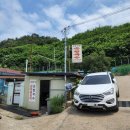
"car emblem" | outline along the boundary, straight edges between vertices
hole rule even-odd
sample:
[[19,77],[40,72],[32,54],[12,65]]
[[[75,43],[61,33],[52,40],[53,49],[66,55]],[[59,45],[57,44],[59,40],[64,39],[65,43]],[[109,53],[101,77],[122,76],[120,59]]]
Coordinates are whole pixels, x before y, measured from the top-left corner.
[[89,99],[91,99],[91,96],[88,96]]

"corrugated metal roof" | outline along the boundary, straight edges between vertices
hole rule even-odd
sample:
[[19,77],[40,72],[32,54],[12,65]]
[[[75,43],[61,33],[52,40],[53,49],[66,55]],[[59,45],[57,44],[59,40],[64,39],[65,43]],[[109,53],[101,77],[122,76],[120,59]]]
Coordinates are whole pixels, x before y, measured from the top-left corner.
[[14,70],[6,68],[0,68],[0,75],[15,75],[13,74],[18,75],[23,75],[21,71]]
[[68,77],[81,77],[79,78],[83,77],[81,75],[77,73],[78,74],[74,73],[70,73],[58,72],[47,72],[49,73],[43,72],[29,72],[27,73],[26,74],[26,75],[31,76],[65,76],[66,75]]
[[26,77],[22,76],[17,76],[19,75],[15,76],[11,75],[9,76],[0,76],[0,79],[24,79]]
[[25,76],[25,74],[24,74],[20,71],[13,70],[6,68],[0,68],[0,79],[15,79],[24,80]]

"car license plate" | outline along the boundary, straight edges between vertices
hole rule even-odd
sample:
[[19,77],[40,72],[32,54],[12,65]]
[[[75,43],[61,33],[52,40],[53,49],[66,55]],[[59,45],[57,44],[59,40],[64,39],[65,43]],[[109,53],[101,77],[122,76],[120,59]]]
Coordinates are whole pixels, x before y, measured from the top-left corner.
[[98,104],[94,104],[90,103],[92,104],[87,104],[87,106],[97,108],[103,108],[103,106],[99,106]]
[[88,106],[98,106],[96,104],[90,103],[88,104],[86,105]]

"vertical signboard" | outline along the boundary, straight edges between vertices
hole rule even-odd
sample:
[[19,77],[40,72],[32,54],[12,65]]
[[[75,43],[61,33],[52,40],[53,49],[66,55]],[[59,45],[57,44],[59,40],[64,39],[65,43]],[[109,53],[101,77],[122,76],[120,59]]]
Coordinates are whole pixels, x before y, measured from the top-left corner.
[[29,91],[29,101],[31,102],[35,102],[36,92],[36,80],[30,80]]
[[72,63],[81,63],[82,61],[82,45],[72,45]]
[[19,104],[20,100],[21,87],[21,83],[23,82],[20,81],[16,81],[14,82],[14,86],[13,99],[13,104]]

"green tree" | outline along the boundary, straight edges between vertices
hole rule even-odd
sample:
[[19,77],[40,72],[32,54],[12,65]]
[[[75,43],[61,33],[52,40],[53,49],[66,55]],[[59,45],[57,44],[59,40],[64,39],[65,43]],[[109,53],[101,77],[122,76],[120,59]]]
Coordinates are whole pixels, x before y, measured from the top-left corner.
[[83,69],[88,72],[93,72],[108,71],[110,69],[111,59],[111,58],[105,56],[105,54],[103,51],[98,53],[95,52],[93,53],[88,56],[84,57],[83,62]]

